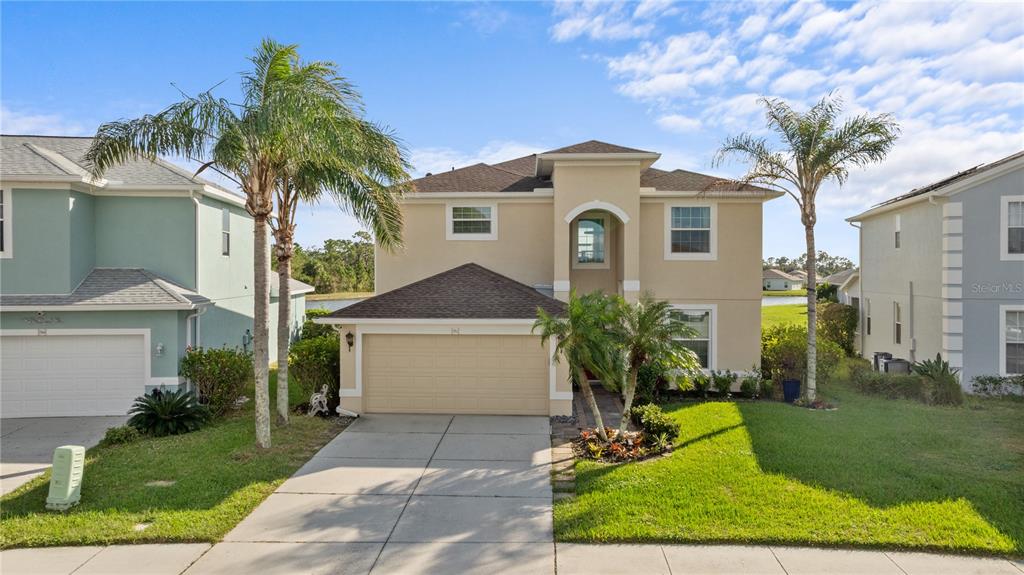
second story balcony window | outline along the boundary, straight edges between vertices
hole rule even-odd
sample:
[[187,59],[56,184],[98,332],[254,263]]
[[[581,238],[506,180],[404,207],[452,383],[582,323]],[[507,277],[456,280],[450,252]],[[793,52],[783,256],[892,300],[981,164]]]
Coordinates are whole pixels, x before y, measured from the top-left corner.
[[576,231],[576,264],[589,265],[587,264],[601,265],[606,264],[606,243],[607,221],[604,217],[596,216],[592,217],[583,217],[578,220]]

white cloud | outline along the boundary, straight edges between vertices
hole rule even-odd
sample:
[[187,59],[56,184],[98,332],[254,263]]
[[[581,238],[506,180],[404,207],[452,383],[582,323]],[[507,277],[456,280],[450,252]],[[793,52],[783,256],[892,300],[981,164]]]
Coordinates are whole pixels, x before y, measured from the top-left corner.
[[740,38],[745,39],[750,39],[761,34],[767,27],[771,20],[767,16],[760,14],[756,14],[746,18],[739,28],[737,32]]
[[656,122],[658,126],[667,131],[679,133],[689,133],[694,132],[700,129],[702,125],[700,119],[677,114],[672,114],[658,118]]
[[53,135],[76,136],[90,134],[81,123],[67,119],[59,114],[41,114],[23,110],[15,110],[0,102],[0,133],[10,134]]
[[805,69],[798,69],[786,73],[776,79],[772,84],[772,90],[779,93],[786,94],[803,94],[820,85],[826,81],[826,76],[817,70]]
[[559,42],[569,41],[584,36],[594,40],[617,40],[647,37],[654,29],[654,25],[647,17],[664,11],[663,7],[659,8],[659,3],[648,4],[646,9],[642,3],[632,14],[626,9],[630,6],[624,2],[565,2],[555,2],[555,14],[559,19],[550,30],[553,39]]
[[514,141],[491,141],[479,149],[470,151],[457,150],[449,147],[437,147],[413,148],[410,152],[410,158],[414,168],[414,176],[418,177],[430,173],[437,173],[480,163],[492,164],[543,151],[549,149],[542,146]]
[[468,25],[482,35],[486,36],[495,33],[507,24],[511,16],[509,12],[491,3],[474,4],[462,13],[460,18],[456,25]]

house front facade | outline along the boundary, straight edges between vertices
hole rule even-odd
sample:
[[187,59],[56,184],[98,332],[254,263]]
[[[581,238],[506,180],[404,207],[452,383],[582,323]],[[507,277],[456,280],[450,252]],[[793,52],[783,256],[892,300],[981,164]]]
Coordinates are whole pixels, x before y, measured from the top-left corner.
[[[755,288],[761,268],[762,203],[780,194],[750,186],[738,187],[719,178],[682,170],[666,171],[651,167],[660,154],[593,141],[490,165],[478,164],[416,179],[415,192],[403,200],[405,249],[392,253],[377,250],[376,265],[376,298],[345,308],[320,321],[335,324],[350,346],[342,345],[342,407],[354,411],[522,413],[563,415],[571,413],[571,388],[564,362],[554,363],[531,330],[538,306],[533,296],[540,294],[555,310],[574,290],[581,293],[598,290],[636,301],[644,291],[672,303],[697,335],[687,342],[707,370],[746,370],[760,363],[760,291]],[[468,291],[457,287],[461,280],[478,287]],[[462,385],[450,386],[453,369]],[[521,382],[500,385],[494,378]],[[411,285],[420,296],[410,296]]]
[[[1,136],[0,197],[0,399],[3,417],[30,417],[125,414],[134,398],[153,388],[179,386],[178,363],[187,346],[247,348],[250,344],[253,308],[253,225],[240,197],[164,162],[139,161],[112,168],[100,181],[89,176],[81,159],[91,142],[90,138]],[[312,288],[302,285],[293,301],[295,330],[302,326],[305,293]]]
[[804,288],[805,281],[797,276],[779,269],[769,268],[762,271],[762,289],[765,291],[780,291],[799,290]]
[[961,371],[961,384],[968,390],[972,379],[980,375],[1012,375],[1024,373],[1024,151],[991,163],[978,166],[879,205],[848,220],[860,226],[861,268],[855,284],[861,307],[861,350],[866,358],[879,351],[916,362],[940,354]]

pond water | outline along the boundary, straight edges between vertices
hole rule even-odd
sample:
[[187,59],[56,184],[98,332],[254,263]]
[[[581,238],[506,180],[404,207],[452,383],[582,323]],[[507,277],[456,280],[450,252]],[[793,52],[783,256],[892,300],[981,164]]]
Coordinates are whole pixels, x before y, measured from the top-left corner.
[[352,299],[320,300],[306,300],[306,309],[326,309],[330,311],[334,311],[354,304],[364,300],[362,298],[356,298]]
[[762,307],[785,305],[803,304],[807,303],[807,296],[766,296],[762,298]]

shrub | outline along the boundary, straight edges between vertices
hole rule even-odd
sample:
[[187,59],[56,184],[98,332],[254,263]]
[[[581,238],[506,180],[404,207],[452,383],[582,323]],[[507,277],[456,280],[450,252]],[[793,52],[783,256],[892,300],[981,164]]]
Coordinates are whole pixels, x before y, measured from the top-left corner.
[[[805,328],[797,325],[777,325],[762,331],[762,374],[775,380],[790,379],[802,379],[806,376],[807,353],[807,332]],[[819,384],[828,383],[836,372],[843,354],[842,350],[836,343],[820,337],[817,342],[817,380]]]
[[639,427],[650,437],[654,438],[664,436],[666,441],[670,442],[675,440],[679,435],[681,427],[677,421],[665,413],[659,406],[652,404],[647,404],[634,407],[629,411],[632,422]]
[[251,354],[237,349],[223,348],[200,348],[187,349],[180,363],[180,374],[191,383],[200,403],[208,407],[214,417],[219,416],[236,403],[249,383],[253,380],[254,374],[253,363]]
[[106,446],[129,444],[139,440],[142,436],[136,428],[128,425],[112,427],[107,429],[103,438],[99,445]]
[[688,379],[689,385],[696,394],[702,397],[707,397],[707,391],[711,388],[712,380],[710,376],[699,372]]
[[330,325],[313,323],[313,319],[329,315],[332,311],[325,309],[317,308],[315,309],[307,309],[305,313],[305,320],[303,324],[300,336],[301,340],[313,339],[328,335],[334,335],[334,331]]
[[309,339],[303,339],[291,345],[289,353],[289,369],[291,377],[307,397],[320,390],[326,384],[332,396],[328,403],[331,408],[337,405],[338,392],[340,381],[340,340],[336,334],[331,334]]
[[817,286],[815,291],[816,295],[816,300],[820,302],[838,302],[838,286],[826,282]]
[[634,402],[639,405],[651,403],[660,403],[663,393],[668,389],[668,380],[664,369],[660,364],[652,362],[644,364],[639,368],[637,376],[637,385],[634,398]]
[[157,392],[137,398],[129,411],[130,418],[127,423],[140,432],[159,437],[186,433],[198,430],[211,419],[211,411],[199,402],[194,394],[183,389],[172,392]]
[[740,384],[740,393],[747,398],[755,399],[761,396],[762,388],[762,381],[758,372],[754,370],[754,372],[743,377]]
[[978,395],[994,397],[1019,396],[1024,394],[1024,375],[1018,375],[1005,377],[994,375],[983,375],[976,376],[971,380],[973,392]]
[[729,397],[732,386],[737,379],[737,375],[727,369],[726,371],[713,371],[711,374],[711,385],[716,392],[723,397]]
[[854,355],[854,344],[858,322],[858,311],[855,307],[843,304],[830,302],[824,302],[818,307],[817,323],[819,336],[838,345],[848,357]]
[[951,367],[949,363],[941,358],[941,354],[936,354],[935,360],[930,359],[914,363],[911,370],[923,379],[926,384],[924,391],[927,395],[926,401],[933,404],[944,405],[963,405],[963,393],[959,381],[959,370]]

